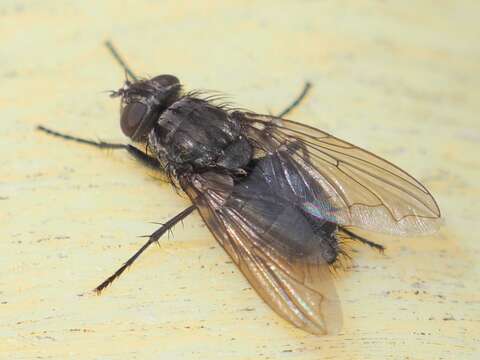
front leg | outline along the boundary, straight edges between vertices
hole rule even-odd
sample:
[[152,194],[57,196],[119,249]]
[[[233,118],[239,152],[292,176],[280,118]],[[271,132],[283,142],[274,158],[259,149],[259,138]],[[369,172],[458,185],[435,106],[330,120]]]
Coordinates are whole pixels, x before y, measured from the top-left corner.
[[160,163],[159,162],[156,158],[149,155],[146,151],[144,152],[135,147],[135,146],[128,144],[126,148],[126,149],[134,158],[138,160],[144,165],[150,168],[155,169],[160,169],[161,167]]
[[111,143],[100,141],[95,141],[87,139],[81,138],[67,134],[58,132],[40,125],[36,129],[53,136],[61,138],[65,140],[77,142],[83,144],[89,145],[101,149],[123,149],[127,151],[136,159],[146,166],[150,168],[158,169],[161,166],[157,159],[140,150],[134,146],[129,144]]

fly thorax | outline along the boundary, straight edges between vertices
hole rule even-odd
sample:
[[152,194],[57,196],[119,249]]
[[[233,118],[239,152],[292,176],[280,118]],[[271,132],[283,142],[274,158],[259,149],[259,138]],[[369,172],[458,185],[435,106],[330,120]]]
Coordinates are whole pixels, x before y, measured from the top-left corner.
[[204,168],[236,164],[245,163],[245,155],[238,155],[243,151],[247,150],[247,154],[251,153],[249,145],[240,135],[240,125],[231,119],[225,110],[209,103],[207,101],[190,97],[184,97],[173,104],[161,114],[151,136],[155,138],[156,147],[154,147],[156,152],[165,154],[169,162],[179,165],[189,163],[195,168]]

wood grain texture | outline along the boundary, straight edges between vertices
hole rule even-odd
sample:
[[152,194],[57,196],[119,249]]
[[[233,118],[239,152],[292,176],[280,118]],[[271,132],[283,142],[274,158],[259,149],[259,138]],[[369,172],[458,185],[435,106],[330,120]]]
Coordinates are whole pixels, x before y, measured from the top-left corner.
[[[180,1],[26,2],[5,0],[0,3],[0,169],[0,359],[475,359],[479,357],[480,317],[479,246],[480,112],[480,4],[476,1],[381,2],[377,1]],[[253,291],[195,214],[175,229],[173,237],[163,239],[159,248],[153,247],[127,273],[100,297],[89,292],[137,249],[145,240],[136,237],[154,231],[153,221],[163,222],[189,203],[122,152],[101,151],[51,138],[33,130],[38,123],[80,136],[125,142],[118,124],[118,101],[109,99],[104,91],[120,87],[124,76],[101,43],[112,38],[138,74],[174,73],[190,88],[218,89],[232,95],[233,102],[258,112],[278,112],[296,95],[306,79],[315,84],[312,93],[291,118],[320,128],[384,156],[416,176],[437,196],[446,224],[436,236],[418,238],[370,237],[388,247],[384,256],[353,244],[353,262],[335,276],[344,314],[344,329],[336,336],[316,337],[295,329],[274,314]]]

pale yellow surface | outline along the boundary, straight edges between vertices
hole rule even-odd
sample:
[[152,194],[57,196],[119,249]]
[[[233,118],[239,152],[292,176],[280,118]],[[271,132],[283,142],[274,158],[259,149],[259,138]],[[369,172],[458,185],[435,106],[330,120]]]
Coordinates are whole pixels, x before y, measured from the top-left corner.
[[[170,1],[0,1],[0,170],[0,359],[480,359],[479,213],[480,151],[480,5],[479,1],[202,1],[186,2]],[[101,43],[112,38],[139,75],[176,74],[188,87],[226,91],[236,103],[259,112],[278,112],[298,93],[305,79],[315,83],[311,94],[291,118],[318,127],[382,155],[411,172],[429,187],[443,211],[445,225],[436,236],[417,238],[369,237],[388,246],[385,256],[354,244],[353,263],[335,277],[344,313],[344,327],[339,335],[316,337],[296,329],[278,317],[257,296],[195,214],[161,241],[161,247],[152,247],[126,274],[100,297],[89,292],[145,241],[137,236],[152,232],[158,226],[150,222],[164,222],[188,204],[188,199],[177,196],[170,186],[161,183],[123,152],[105,152],[56,139],[34,131],[38,123],[81,136],[124,142],[118,123],[118,101],[109,99],[104,90],[117,89],[124,76]]]

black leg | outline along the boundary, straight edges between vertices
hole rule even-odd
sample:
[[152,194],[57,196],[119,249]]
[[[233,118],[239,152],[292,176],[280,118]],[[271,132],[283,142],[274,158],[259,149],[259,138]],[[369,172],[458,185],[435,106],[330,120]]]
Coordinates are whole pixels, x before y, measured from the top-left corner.
[[146,166],[153,169],[160,169],[161,167],[159,161],[155,158],[142,151],[135,147],[131,145],[127,145],[126,150],[134,157],[141,162]]
[[339,226],[339,229],[350,237],[351,239],[359,241],[371,247],[376,249],[382,253],[384,252],[385,248],[382,244],[378,244],[358,235],[345,228],[346,227]]
[[277,115],[279,117],[283,117],[290,113],[294,108],[298,106],[300,102],[304,99],[311,87],[312,86],[310,82],[306,82],[302,91],[300,94],[287,108]]
[[105,149],[126,149],[127,145],[115,143],[108,143],[101,141],[96,142],[91,140],[81,138],[66,134],[58,132],[40,125],[37,126],[37,130],[41,131],[54,136],[67,140],[76,142],[93,146],[98,148]]
[[98,294],[107,287],[129,267],[133,264],[136,259],[154,242],[158,241],[163,234],[171,229],[177,223],[185,218],[193,212],[197,208],[193,204],[175,216],[164,224],[157,230],[149,236],[149,240],[130,258],[112,275],[94,289]]
[[115,47],[113,46],[112,42],[106,40],[105,44],[106,46],[109,50],[112,55],[119,64],[124,70],[134,81],[138,81],[138,79],[134,73],[131,70],[126,63],[119,54]]
[[101,141],[96,141],[85,139],[62,133],[56,131],[42,126],[38,126],[37,129],[48,134],[61,138],[65,140],[72,141],[96,147],[102,149],[125,149],[134,157],[145,165],[151,168],[158,169],[160,166],[158,160],[152,157],[133,146],[128,144],[128,145],[116,143],[109,143]]

